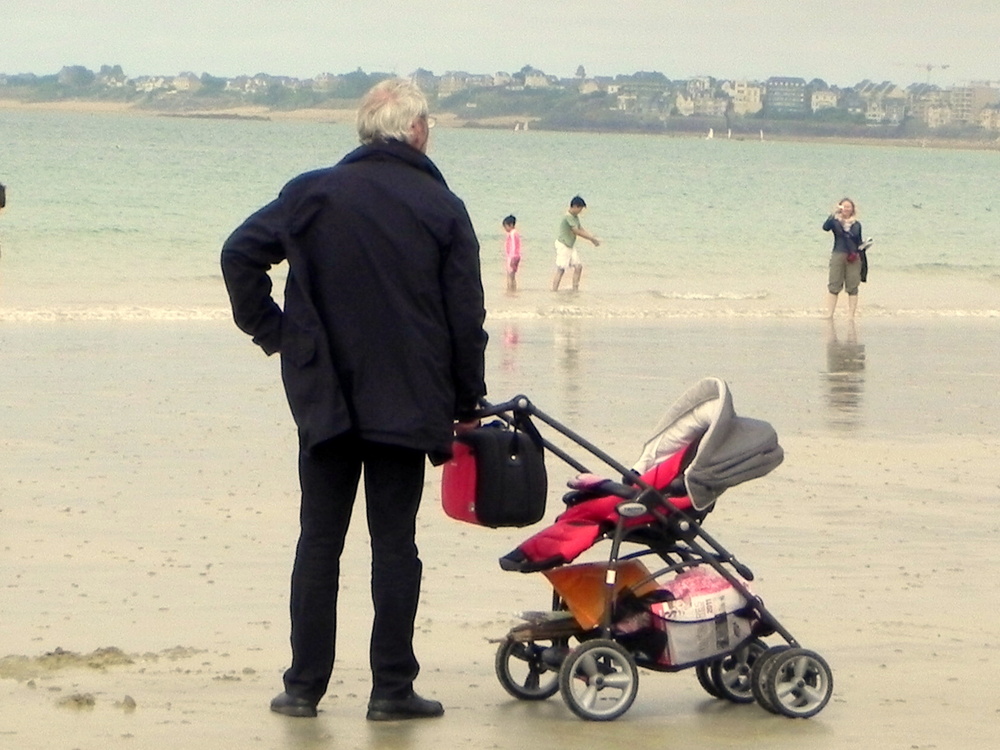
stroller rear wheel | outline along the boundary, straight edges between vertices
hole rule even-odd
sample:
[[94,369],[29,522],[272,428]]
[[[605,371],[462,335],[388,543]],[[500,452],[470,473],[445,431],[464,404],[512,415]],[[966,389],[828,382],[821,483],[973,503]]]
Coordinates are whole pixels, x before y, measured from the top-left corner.
[[572,651],[565,659],[559,673],[559,685],[564,701],[575,714],[584,719],[596,721],[608,721],[618,718],[630,708],[638,692],[638,670],[633,657],[626,649],[614,641],[605,639],[594,639],[583,643]]
[[713,698],[722,698],[713,680],[711,673],[712,662],[696,664],[695,670],[698,681],[702,688]]
[[735,703],[752,703],[754,699],[752,688],[751,671],[754,663],[768,648],[760,639],[754,638],[730,653],[713,662],[711,666],[712,680],[719,696]]
[[522,641],[507,637],[498,648],[495,661],[496,674],[500,683],[509,694],[521,700],[545,700],[559,691],[559,682],[558,665],[546,664],[546,652],[560,651],[566,648],[567,639],[559,639],[539,642],[532,640]]
[[770,657],[762,676],[768,700],[777,713],[793,718],[809,718],[823,709],[832,695],[833,683],[832,672],[823,658],[815,652],[800,648],[790,648]]

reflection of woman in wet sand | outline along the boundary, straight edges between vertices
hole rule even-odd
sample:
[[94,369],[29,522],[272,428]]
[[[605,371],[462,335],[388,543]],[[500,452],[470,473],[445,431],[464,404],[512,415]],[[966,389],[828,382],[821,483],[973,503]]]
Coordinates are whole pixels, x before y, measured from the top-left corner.
[[849,321],[847,333],[844,342],[839,339],[834,323],[831,319],[828,323],[827,352],[827,369],[826,378],[829,389],[829,404],[842,416],[835,421],[842,427],[853,426],[859,415],[864,387],[864,373],[866,362],[865,344],[859,343],[856,326],[853,320]]
[[849,306],[849,315],[853,318],[856,312],[858,291],[861,280],[861,265],[858,247],[862,244],[862,227],[857,217],[855,204],[850,198],[844,198],[837,205],[834,211],[823,224],[823,230],[833,232],[834,243],[829,264],[828,297],[828,319],[833,317],[841,289],[847,291]]
[[1,213],[6,204],[6,189],[4,184],[0,183],[0,211]]

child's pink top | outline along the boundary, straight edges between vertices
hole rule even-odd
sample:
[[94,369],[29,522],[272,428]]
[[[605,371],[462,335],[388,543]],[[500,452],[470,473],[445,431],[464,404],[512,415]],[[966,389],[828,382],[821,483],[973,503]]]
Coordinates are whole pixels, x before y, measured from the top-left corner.
[[507,259],[519,259],[521,256],[521,239],[518,231],[514,229],[506,233],[505,248],[505,255]]

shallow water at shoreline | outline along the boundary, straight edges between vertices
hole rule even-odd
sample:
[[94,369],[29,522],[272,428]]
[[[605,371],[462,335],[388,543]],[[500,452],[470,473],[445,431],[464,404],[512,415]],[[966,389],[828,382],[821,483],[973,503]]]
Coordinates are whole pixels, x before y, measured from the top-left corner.
[[[783,316],[811,315],[822,311],[830,238],[819,228],[833,202],[848,192],[858,201],[866,235],[875,237],[870,283],[862,287],[862,304],[870,315],[996,315],[1000,288],[1000,154],[914,150],[814,143],[712,142],[625,135],[444,129],[435,140],[430,154],[468,207],[481,241],[483,274],[491,313],[498,317],[660,317],[714,315]],[[0,315],[75,317],[130,317],[130,310],[153,309],[152,317],[214,316],[227,306],[217,262],[222,240],[248,214],[274,197],[283,183],[301,171],[335,162],[356,143],[350,125],[322,123],[213,121],[54,112],[0,111],[0,123],[11,136],[2,166],[10,203],[0,219]],[[580,296],[549,294],[555,226],[573,192],[588,199],[583,224],[604,240],[599,248],[583,244],[584,278]],[[525,247],[517,297],[502,294],[500,216],[515,212]]]

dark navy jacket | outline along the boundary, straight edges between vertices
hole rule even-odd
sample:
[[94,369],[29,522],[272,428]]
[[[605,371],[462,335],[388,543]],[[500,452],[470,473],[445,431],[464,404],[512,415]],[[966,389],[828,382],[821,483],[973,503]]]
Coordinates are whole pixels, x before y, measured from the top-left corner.
[[[425,155],[401,142],[393,141],[357,148],[336,166],[302,174],[284,186],[277,199],[250,216],[225,242],[220,260],[236,323],[268,354],[279,352],[286,394],[304,449],[353,429],[364,439],[427,451],[436,462],[450,453],[453,420],[468,417],[484,393],[485,316],[478,242],[463,202],[449,190],[440,172]],[[273,299],[269,269],[287,259],[289,268],[282,309]]]

